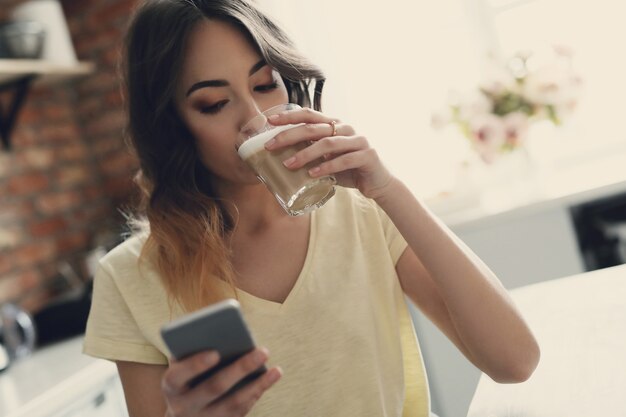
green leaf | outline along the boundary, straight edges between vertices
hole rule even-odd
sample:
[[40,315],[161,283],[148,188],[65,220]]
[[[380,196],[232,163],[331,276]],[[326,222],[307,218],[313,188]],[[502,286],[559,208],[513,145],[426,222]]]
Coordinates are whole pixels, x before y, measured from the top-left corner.
[[556,112],[556,108],[552,105],[547,105],[546,108],[548,115],[548,119],[554,123],[557,126],[561,125],[561,121]]

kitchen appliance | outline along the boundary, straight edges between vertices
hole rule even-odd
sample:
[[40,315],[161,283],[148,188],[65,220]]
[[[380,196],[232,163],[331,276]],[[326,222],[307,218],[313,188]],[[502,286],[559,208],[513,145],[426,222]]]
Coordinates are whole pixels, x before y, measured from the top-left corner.
[[41,347],[85,333],[86,325],[91,305],[92,285],[91,280],[82,287],[52,301],[41,309],[33,313],[33,320],[37,333],[37,346]]
[[42,59],[51,62],[64,65],[73,65],[78,62],[65,16],[61,4],[58,0],[32,0],[20,2],[10,13],[9,18],[14,21],[35,21],[43,25],[46,33],[43,49]]
[[580,250],[588,271],[614,266],[626,263],[626,193],[623,193],[581,204],[571,208],[571,212]]
[[[11,57],[9,52],[4,44],[3,40],[0,35],[0,59],[6,59]],[[0,22],[0,30],[8,22],[0,21]]]
[[[5,362],[9,362],[29,355],[34,350],[36,341],[36,334],[34,324],[29,314],[13,303],[0,304],[0,345],[5,352],[0,352],[0,365]],[[3,355],[8,358],[3,361]],[[5,363],[5,368],[9,363]]]
[[3,24],[0,28],[0,40],[4,54],[13,59],[39,59],[42,55],[45,38],[45,30],[42,24],[36,21],[15,21]]
[[8,367],[9,363],[9,359],[8,354],[5,348],[0,343],[0,372],[4,370]]

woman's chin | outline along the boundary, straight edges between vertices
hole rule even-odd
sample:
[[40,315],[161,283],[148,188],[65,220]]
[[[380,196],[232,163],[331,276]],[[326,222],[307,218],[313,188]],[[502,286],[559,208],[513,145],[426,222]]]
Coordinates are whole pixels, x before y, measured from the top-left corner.
[[246,185],[263,185],[263,184],[257,176],[251,171],[247,173],[245,173],[242,177],[242,182]]
[[261,183],[255,172],[246,164],[242,162],[236,169],[237,175],[240,179],[240,180],[246,184],[250,184],[251,185],[257,183]]

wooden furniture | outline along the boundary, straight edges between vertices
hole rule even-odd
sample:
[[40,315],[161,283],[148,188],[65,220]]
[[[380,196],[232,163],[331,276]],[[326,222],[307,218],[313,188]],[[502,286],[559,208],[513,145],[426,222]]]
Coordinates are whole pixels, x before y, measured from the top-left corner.
[[13,96],[7,109],[0,108],[0,138],[5,149],[10,149],[10,136],[20,109],[24,102],[28,89],[33,85],[49,85],[67,80],[78,76],[82,76],[93,72],[95,67],[92,63],[80,62],[73,64],[62,64],[40,60],[0,59],[0,93],[13,92]]
[[26,75],[37,75],[36,85],[47,85],[91,73],[94,69],[94,64],[87,62],[79,62],[74,65],[66,65],[39,60],[15,59],[0,59],[0,85],[4,85],[8,83],[18,80]]

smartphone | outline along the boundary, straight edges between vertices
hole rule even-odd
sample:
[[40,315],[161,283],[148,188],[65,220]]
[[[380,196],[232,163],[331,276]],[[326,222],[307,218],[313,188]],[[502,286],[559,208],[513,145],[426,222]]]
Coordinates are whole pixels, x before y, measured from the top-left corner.
[[[175,320],[161,328],[161,336],[174,358],[178,360],[206,350],[216,350],[220,356],[220,362],[213,368],[197,376],[189,384],[190,388],[195,386],[255,348],[255,343],[241,312],[240,305],[235,299],[227,299]],[[257,378],[267,371],[266,367],[263,365],[240,381],[230,390],[225,394],[227,395],[231,393]]]

